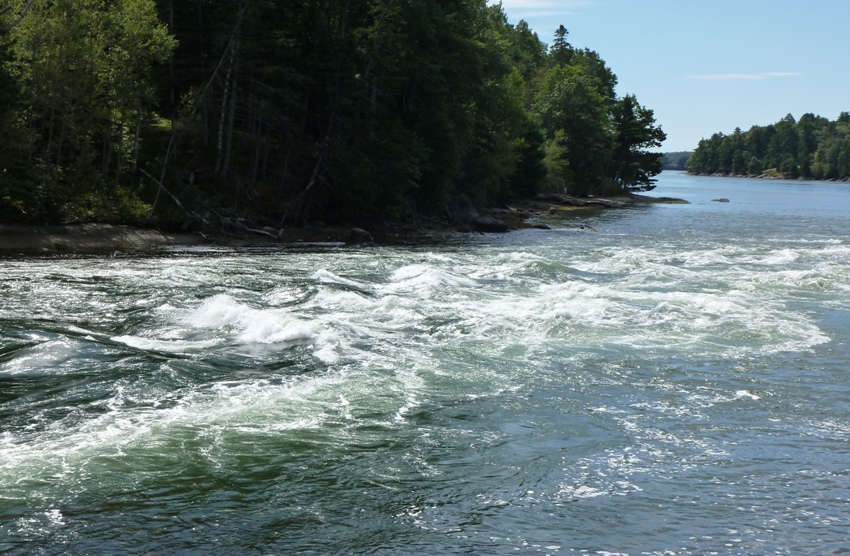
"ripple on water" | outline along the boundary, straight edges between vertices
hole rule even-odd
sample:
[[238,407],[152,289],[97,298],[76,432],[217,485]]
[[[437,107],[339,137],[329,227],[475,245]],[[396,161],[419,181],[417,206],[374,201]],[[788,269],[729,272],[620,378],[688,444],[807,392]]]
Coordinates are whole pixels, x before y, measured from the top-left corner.
[[150,259],[43,260],[3,264],[0,332],[0,549],[14,553],[99,552],[268,552],[561,553],[638,554],[836,553],[846,541],[848,390],[846,293],[850,287],[850,251],[843,240],[803,234],[797,222],[770,221],[777,229],[744,234],[750,223],[699,216],[705,208],[672,206],[592,217],[599,234],[562,233],[465,238],[466,245],[344,249],[332,252],[180,254]]

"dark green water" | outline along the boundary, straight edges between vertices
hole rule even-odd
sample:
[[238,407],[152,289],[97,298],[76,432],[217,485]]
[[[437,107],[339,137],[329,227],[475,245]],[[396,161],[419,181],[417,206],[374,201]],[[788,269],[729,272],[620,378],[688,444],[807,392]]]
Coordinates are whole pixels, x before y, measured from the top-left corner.
[[[555,230],[465,237],[441,244],[274,252],[175,252],[162,257],[0,260],[0,554],[654,554],[840,554],[850,552],[850,347],[850,185],[663,176],[656,195],[687,198],[692,204],[646,206],[562,222]],[[583,222],[599,233],[578,231]]]

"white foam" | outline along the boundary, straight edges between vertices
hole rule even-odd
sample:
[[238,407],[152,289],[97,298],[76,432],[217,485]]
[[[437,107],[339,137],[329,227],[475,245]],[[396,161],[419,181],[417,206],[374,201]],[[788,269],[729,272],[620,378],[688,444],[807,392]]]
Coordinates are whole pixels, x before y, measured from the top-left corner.
[[742,399],[747,398],[753,400],[757,400],[761,399],[761,397],[746,390],[738,390],[735,394],[735,399]]
[[184,318],[185,323],[191,326],[199,328],[219,328],[223,326],[237,324],[250,313],[250,309],[240,304],[230,296],[225,294],[219,294],[204,300],[199,307],[187,314]]
[[204,301],[201,306],[190,312],[183,319],[184,323],[197,328],[218,329],[226,333],[235,333],[237,341],[241,343],[258,343],[267,344],[313,340],[317,333],[314,325],[295,316],[283,309],[254,309],[238,302],[229,295],[219,294]]
[[559,495],[566,498],[593,498],[608,495],[608,493],[598,488],[585,485],[563,485],[560,489]]
[[[67,483],[84,481],[93,465],[116,465],[125,472],[171,458],[204,458],[215,464],[223,454],[231,453],[229,442],[238,442],[240,437],[285,433],[299,435],[300,431],[321,429],[326,422],[345,424],[365,409],[375,415],[383,403],[384,425],[391,426],[399,409],[408,405],[404,383],[391,376],[342,372],[292,377],[281,384],[263,380],[217,382],[208,387],[163,394],[172,401],[157,408],[113,405],[107,413],[69,427],[61,420],[38,432],[37,441],[21,433],[0,435],[0,491],[17,491],[19,485],[28,481],[61,481]],[[329,443],[335,442],[334,435],[347,433],[331,426],[323,434]],[[176,451],[175,444],[189,446]],[[396,388],[399,394],[391,395]]]
[[786,265],[799,259],[800,255],[796,250],[788,249],[780,249],[772,252],[763,258],[759,263],[766,265]]
[[310,340],[316,337],[314,326],[284,313],[263,311],[256,311],[243,323],[244,329],[237,339],[242,343],[263,343],[267,344]]
[[73,371],[77,361],[81,358],[80,351],[81,343],[76,340],[63,337],[55,339],[48,339],[41,335],[33,334],[30,339],[43,341],[37,345],[26,348],[17,353],[14,359],[0,366],[0,374],[19,375],[27,375],[31,374],[44,375],[62,374]]
[[320,309],[324,312],[332,311],[340,311],[344,313],[367,310],[375,306],[375,302],[358,292],[343,290],[326,289],[316,293],[314,297],[305,307],[311,308]]
[[329,331],[325,331],[320,333],[316,340],[317,348],[314,352],[314,356],[326,364],[331,365],[338,363],[340,360],[340,340],[337,334]]
[[[476,400],[538,385],[567,365],[576,383],[600,380],[622,385],[623,376],[596,362],[595,353],[610,352],[704,360],[728,356],[753,358],[783,350],[800,351],[830,340],[804,296],[821,294],[827,304],[848,288],[847,245],[828,242],[773,249],[694,244],[676,253],[661,247],[550,248],[533,254],[513,247],[469,253],[399,253],[366,261],[343,253],[323,258],[309,255],[282,263],[269,260],[251,271],[263,279],[260,285],[238,275],[223,277],[215,261],[199,259],[195,266],[165,268],[144,284],[165,285],[145,306],[152,322],[112,338],[134,348],[178,353],[220,349],[228,354],[251,350],[233,344],[259,344],[258,353],[290,349],[293,342],[314,355],[294,378],[280,372],[273,380],[230,380],[176,392],[146,393],[145,404],[126,402],[134,394],[118,388],[105,413],[85,422],[58,422],[44,431],[0,435],[0,487],[14,487],[16,480],[73,480],[98,458],[113,457],[131,467],[168,452],[153,449],[171,443],[186,443],[188,457],[200,456],[220,465],[228,443],[260,435],[295,435],[309,429],[311,439],[332,444],[366,421],[385,427],[411,426],[418,407],[437,400]],[[583,462],[588,471],[566,470],[560,495],[582,499],[639,492],[639,475],[650,462],[672,457],[673,446],[683,446],[703,457],[720,457],[722,446],[633,415],[701,419],[703,409],[719,403],[748,404],[761,399],[761,391],[738,390],[735,386],[688,393],[671,390],[665,403],[589,402],[599,420],[612,421],[643,453],[608,452]],[[40,333],[33,338],[48,345],[24,349],[3,371],[61,368],[63,357],[77,355],[78,345]],[[198,301],[184,285],[208,281],[229,291]],[[288,269],[287,280],[267,280],[264,268]],[[247,262],[233,257],[231,269]],[[426,473],[428,462],[415,462]],[[58,300],[45,313],[58,310]]]
[[408,291],[412,293],[429,295],[433,289],[440,287],[467,288],[476,286],[475,280],[428,265],[416,264],[402,267],[393,272],[390,278],[390,283],[383,287],[383,291],[390,292]]
[[368,289],[367,285],[356,281],[340,277],[325,269],[320,269],[313,274],[312,278],[318,282],[328,284],[338,284],[352,287],[364,290]]
[[[349,293],[319,294],[324,306],[348,312],[357,307],[365,316],[349,315],[350,321],[369,322],[370,330],[378,322],[389,328],[422,322],[432,316],[440,320],[451,314],[457,329],[486,336],[499,336],[504,344],[539,344],[553,337],[580,341],[613,342],[636,347],[692,345],[694,349],[735,354],[741,338],[764,340],[747,349],[766,352],[809,348],[829,340],[805,314],[790,312],[782,301],[763,294],[755,280],[758,272],[735,272],[723,277],[735,281],[737,289],[721,288],[703,291],[669,291],[670,271],[693,275],[693,271],[665,268],[663,273],[646,253],[571,261],[571,265],[583,272],[616,276],[625,274],[624,264],[639,269],[640,278],[630,273],[628,281],[582,280],[557,281],[548,276],[535,280],[522,275],[529,260],[540,264],[540,258],[518,253],[500,255],[497,265],[478,271],[453,263],[450,270],[427,264],[405,264],[391,273],[386,284],[376,284],[377,303]],[[494,276],[505,278],[506,282],[492,283],[481,280]],[[526,284],[521,294],[516,294],[517,280]],[[732,255],[741,250],[730,246],[723,249]],[[657,332],[648,336],[645,327],[655,327]],[[693,279],[692,275],[676,279]]]
[[137,349],[173,353],[179,353],[189,351],[211,348],[221,343],[220,339],[210,339],[197,341],[181,340],[162,340],[130,335],[123,335],[111,338],[113,341],[118,342]]

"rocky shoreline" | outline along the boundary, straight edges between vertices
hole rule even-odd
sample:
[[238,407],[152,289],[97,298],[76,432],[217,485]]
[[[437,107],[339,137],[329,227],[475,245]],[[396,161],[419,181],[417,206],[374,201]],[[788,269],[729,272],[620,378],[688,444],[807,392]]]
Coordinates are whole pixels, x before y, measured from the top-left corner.
[[330,226],[319,223],[276,230],[255,228],[241,222],[233,222],[210,231],[163,231],[153,228],[93,223],[54,225],[34,225],[0,224],[0,257],[76,255],[112,255],[161,252],[169,248],[197,246],[220,247],[258,247],[324,245],[339,245],[372,241],[386,243],[456,233],[498,233],[527,228],[550,228],[546,222],[564,216],[573,211],[623,208],[639,203],[662,202],[666,200],[635,195],[607,198],[576,198],[560,195],[542,195],[532,199],[518,200],[503,207],[477,211],[467,202],[456,203],[461,206],[448,207],[445,220],[425,219],[403,226],[377,226],[367,229],[347,226]]
[[87,223],[83,224],[51,225],[38,225],[0,224],[0,255],[11,256],[20,255],[109,254],[117,251],[126,252],[136,252],[153,251],[172,245],[189,245],[201,243],[204,237],[196,234],[163,232],[155,229],[109,224]]

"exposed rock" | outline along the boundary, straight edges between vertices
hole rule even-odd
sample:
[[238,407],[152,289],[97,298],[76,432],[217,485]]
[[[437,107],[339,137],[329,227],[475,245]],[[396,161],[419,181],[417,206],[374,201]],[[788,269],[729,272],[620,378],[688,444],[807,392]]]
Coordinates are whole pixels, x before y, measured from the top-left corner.
[[509,230],[509,226],[505,221],[489,216],[480,216],[473,221],[473,229],[476,231],[488,233],[504,233]]
[[280,239],[280,234],[279,230],[272,229],[274,233],[270,232],[265,229],[260,229],[250,228],[246,226],[244,229],[245,232],[257,235],[266,236],[272,239]]
[[261,230],[273,236],[273,237],[278,238],[282,236],[283,230],[269,226],[262,226]]
[[727,198],[720,198],[718,199],[714,199],[711,201],[715,202],[728,203],[731,201]]
[[112,254],[118,251],[126,253],[156,250],[167,245],[181,244],[186,245],[200,243],[202,238],[194,234],[162,232],[154,229],[134,228],[120,225],[88,224],[49,226],[0,225],[0,256],[20,253],[48,255],[58,253],[85,253]]
[[468,224],[474,222],[478,217],[478,211],[466,195],[456,195],[447,200],[446,206],[446,210],[449,218],[452,222],[464,224]]
[[350,234],[350,239],[354,242],[373,242],[374,240],[370,233],[365,230],[361,228],[352,228]]
[[607,208],[620,208],[634,204],[634,197],[624,196],[616,198],[601,198],[590,196],[586,198],[580,198],[559,194],[548,193],[536,195],[537,200],[556,204],[562,206],[584,207],[593,206],[601,206]]
[[246,230],[244,224],[241,220],[232,218],[225,216],[220,216],[220,224],[222,229],[228,232],[237,233],[242,233]]
[[585,201],[586,206],[592,205],[596,205],[601,206],[607,208],[622,208],[633,204],[633,201],[624,199],[602,198],[590,198]]
[[542,201],[564,206],[586,206],[587,202],[581,199],[580,199],[566,195],[550,193],[546,193],[537,195],[536,200]]

